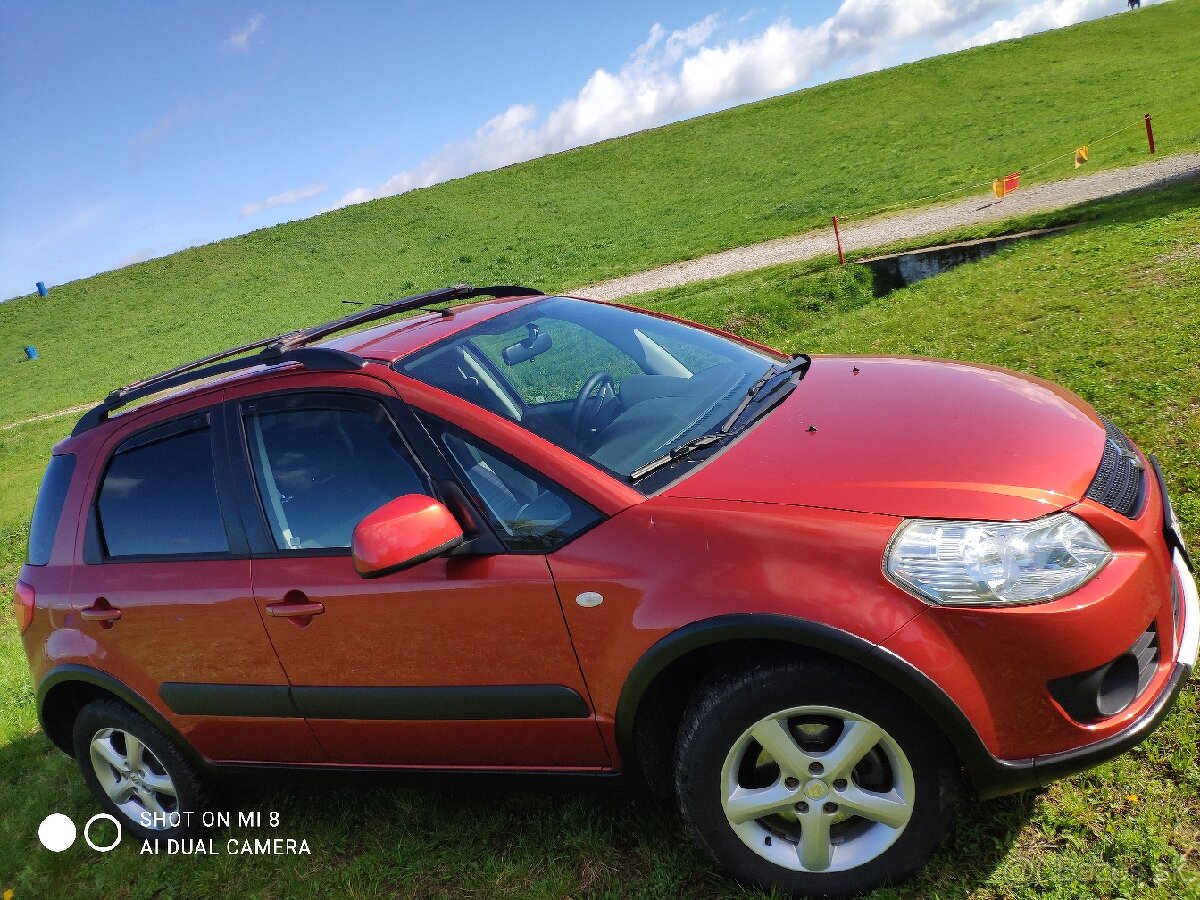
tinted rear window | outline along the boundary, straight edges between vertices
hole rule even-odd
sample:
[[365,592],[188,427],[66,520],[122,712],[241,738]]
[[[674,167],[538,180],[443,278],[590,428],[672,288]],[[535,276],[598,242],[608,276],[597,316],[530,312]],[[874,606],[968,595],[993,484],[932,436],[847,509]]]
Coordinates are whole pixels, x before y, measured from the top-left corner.
[[76,458],[72,453],[52,456],[42,481],[37,497],[30,528],[27,559],[29,564],[40,566],[49,562],[55,534],[62,515],[65,498],[75,468]]
[[98,517],[104,549],[109,557],[220,553],[230,550],[216,490],[210,428],[201,427],[157,439],[133,438],[117,450],[105,476],[98,500]]

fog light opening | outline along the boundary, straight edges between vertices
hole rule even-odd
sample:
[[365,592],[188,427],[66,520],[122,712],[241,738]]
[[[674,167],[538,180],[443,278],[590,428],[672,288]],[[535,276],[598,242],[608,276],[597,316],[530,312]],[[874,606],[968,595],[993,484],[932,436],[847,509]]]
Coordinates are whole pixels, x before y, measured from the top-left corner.
[[1100,716],[1106,718],[1116,715],[1128,707],[1136,697],[1139,683],[1139,669],[1137,657],[1130,653],[1126,653],[1114,660],[1108,667],[1101,680],[1096,697],[1096,709]]

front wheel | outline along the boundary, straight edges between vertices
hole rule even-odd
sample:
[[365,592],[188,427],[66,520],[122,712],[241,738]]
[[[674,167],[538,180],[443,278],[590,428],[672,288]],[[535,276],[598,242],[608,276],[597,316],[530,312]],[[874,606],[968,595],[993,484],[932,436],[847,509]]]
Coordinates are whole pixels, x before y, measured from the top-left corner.
[[698,841],[722,867],[744,884],[786,890],[798,896],[856,894],[886,883],[897,883],[913,873],[942,839],[952,818],[957,776],[949,752],[925,719],[870,674],[846,666],[796,662],[757,666],[715,679],[696,693],[685,712],[677,750],[676,784],[683,818]]
[[88,786],[105,811],[119,820],[123,831],[142,839],[176,838],[199,830],[201,814],[207,805],[207,796],[200,774],[171,741],[142,715],[120,701],[105,698],[93,701],[80,710],[73,728],[73,742],[76,759]]

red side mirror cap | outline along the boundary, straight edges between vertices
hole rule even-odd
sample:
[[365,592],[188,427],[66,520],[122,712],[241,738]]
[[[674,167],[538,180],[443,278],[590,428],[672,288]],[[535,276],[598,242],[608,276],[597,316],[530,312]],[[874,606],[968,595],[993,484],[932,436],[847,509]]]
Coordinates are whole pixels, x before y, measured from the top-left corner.
[[353,531],[352,550],[356,571],[364,577],[372,578],[410,567],[448,552],[463,542],[463,533],[457,521],[444,505],[429,496],[413,494],[399,497],[372,512],[359,522]]

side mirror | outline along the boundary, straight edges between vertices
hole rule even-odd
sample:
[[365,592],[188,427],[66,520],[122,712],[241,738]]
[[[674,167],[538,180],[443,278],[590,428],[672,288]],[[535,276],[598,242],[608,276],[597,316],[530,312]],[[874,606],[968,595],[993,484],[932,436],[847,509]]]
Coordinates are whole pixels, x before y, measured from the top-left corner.
[[427,496],[412,494],[394,499],[366,516],[354,529],[352,539],[352,553],[356,570],[363,578],[374,578],[407,568],[441,555],[462,543],[463,533],[458,523],[446,507],[436,500]]

